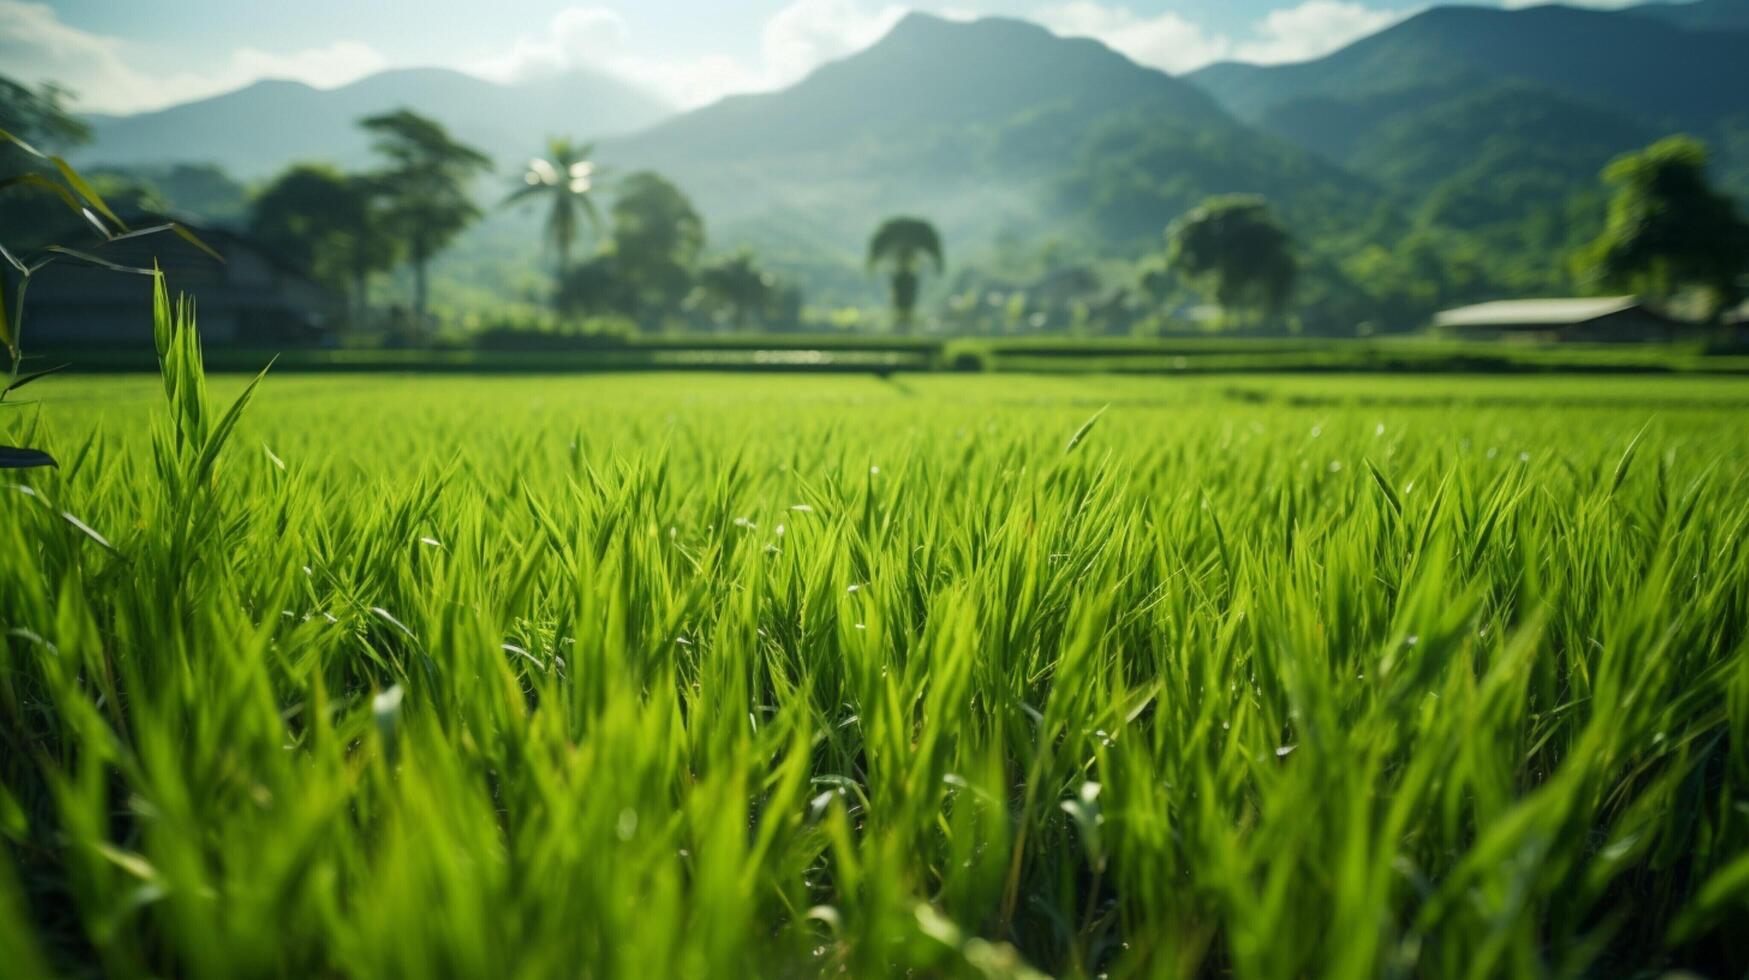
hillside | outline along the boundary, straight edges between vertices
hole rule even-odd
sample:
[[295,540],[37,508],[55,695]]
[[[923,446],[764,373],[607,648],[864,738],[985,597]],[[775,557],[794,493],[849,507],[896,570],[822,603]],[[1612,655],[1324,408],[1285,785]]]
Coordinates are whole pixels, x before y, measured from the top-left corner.
[[215,163],[239,178],[255,179],[270,175],[291,162],[316,158],[353,166],[368,159],[369,141],[355,123],[369,115],[408,106],[438,119],[460,138],[508,161],[517,161],[536,150],[550,133],[592,137],[639,128],[660,119],[669,109],[651,96],[609,76],[580,72],[505,86],[446,69],[407,69],[381,73],[326,91],[291,81],[263,81],[230,93],[145,114],[91,119],[94,139],[76,158],[82,165],[130,167],[188,162]]
[[1638,12],[1614,12],[1546,5],[1517,11],[1464,6],[1435,8],[1323,58],[1298,64],[1263,66],[1223,63],[1194,72],[1190,78],[1243,120],[1259,121],[1274,107],[1305,98],[1371,98],[1413,90],[1447,93],[1505,82],[1530,83],[1563,96],[1604,106],[1668,127],[1710,127],[1720,119],[1749,111],[1749,34],[1729,29],[1689,29],[1676,22]]
[[[1093,40],[1060,38],[1029,22],[993,18],[966,23],[914,13],[868,50],[824,67],[785,91],[735,97],[675,118],[631,138],[604,143],[602,157],[617,168],[650,167],[671,175],[696,198],[717,229],[729,237],[854,258],[875,220],[905,210],[933,216],[961,251],[1012,234],[1083,236],[1099,242],[1131,244],[1139,229],[1154,243],[1167,221],[1211,193],[1261,191],[1293,203],[1331,197],[1350,204],[1369,195],[1364,187],[1328,164],[1240,125],[1194,86],[1133,62]],[[1103,219],[1108,213],[1125,217],[1122,229]]]
[[1214,65],[1191,76],[1230,110],[1264,130],[1380,185],[1422,226],[1474,232],[1489,253],[1525,257],[1525,265],[1558,268],[1566,251],[1595,234],[1603,213],[1597,174],[1612,158],[1675,131],[1690,131],[1712,144],[1718,177],[1740,194],[1749,194],[1749,42],[1732,18],[1749,0],[1711,0],[1696,4],[1650,6],[1614,12],[1553,6],[1516,10],[1457,7],[1433,9],[1319,60],[1282,66]]
[[1629,8],[1630,12],[1651,17],[1680,26],[1695,29],[1716,29],[1749,30],[1749,0],[1696,0],[1696,2],[1679,2],[1651,3]]

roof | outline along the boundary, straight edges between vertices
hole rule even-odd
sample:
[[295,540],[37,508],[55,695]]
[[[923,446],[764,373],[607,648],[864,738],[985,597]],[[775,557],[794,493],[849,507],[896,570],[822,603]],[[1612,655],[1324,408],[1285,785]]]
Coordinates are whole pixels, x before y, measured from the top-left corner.
[[1644,307],[1635,296],[1612,297],[1510,300],[1485,303],[1446,311],[1435,316],[1435,325],[1445,327],[1520,325],[1543,325],[1554,327],[1582,323]]

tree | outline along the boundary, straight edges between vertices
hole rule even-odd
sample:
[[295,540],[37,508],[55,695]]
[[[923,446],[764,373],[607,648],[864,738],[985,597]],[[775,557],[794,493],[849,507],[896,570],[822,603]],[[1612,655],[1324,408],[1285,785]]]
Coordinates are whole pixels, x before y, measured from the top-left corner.
[[[10,186],[0,187],[0,229],[5,230],[7,246],[16,252],[92,231],[86,220],[70,209],[40,182],[58,180],[55,168],[42,157],[5,140],[0,140],[0,171]],[[44,153],[64,153],[89,141],[90,128],[65,110],[65,92],[51,85],[32,89],[0,76],[0,130]]]
[[1685,136],[1674,136],[1611,162],[1602,177],[1614,190],[1604,232],[1580,253],[1577,263],[1581,278],[1600,286],[1666,299],[1683,287],[1697,287],[1708,293],[1711,316],[1715,318],[1743,298],[1743,276],[1749,273],[1749,228],[1730,197],[1713,190],[1707,179],[1708,154],[1703,143]]
[[634,308],[624,311],[643,320],[664,317],[684,300],[692,286],[692,269],[705,242],[704,222],[688,198],[671,182],[652,172],[638,172],[621,181],[613,209],[612,253],[617,271],[633,299]]
[[588,221],[592,229],[599,230],[600,216],[594,202],[596,168],[590,158],[594,150],[591,145],[574,143],[571,139],[554,137],[548,140],[547,158],[532,159],[522,178],[524,185],[506,199],[507,206],[539,197],[548,203],[548,212],[545,234],[557,257],[555,273],[555,304],[570,267],[570,254],[576,240],[581,218]]
[[940,237],[933,225],[923,219],[908,217],[895,217],[882,224],[871,239],[868,250],[867,264],[871,271],[885,267],[890,277],[890,291],[896,326],[902,332],[909,331],[913,324],[915,309],[920,290],[921,268],[926,259],[938,275],[945,269],[944,254]]
[[743,329],[752,315],[765,313],[770,308],[777,294],[774,277],[760,270],[750,252],[742,251],[707,266],[699,274],[699,288],[707,301],[728,313],[731,326],[738,331]]
[[403,242],[415,276],[413,315],[416,330],[424,328],[428,314],[428,262],[482,214],[468,192],[470,179],[491,169],[491,160],[478,150],[453,140],[441,124],[406,110],[364,119],[360,125],[378,138],[374,148],[389,164],[373,178],[385,201],[385,220]]
[[367,308],[369,275],[391,269],[398,259],[397,244],[387,225],[384,204],[375,181],[365,176],[349,175],[321,164],[300,164],[287,169],[255,199],[251,221],[252,234],[306,274],[346,296],[356,324],[361,321]]
[[602,253],[571,268],[559,285],[555,298],[556,309],[565,316],[594,317],[614,315],[634,316],[637,305],[637,298],[613,255]]
[[[90,128],[81,120],[69,114],[65,107],[67,92],[53,85],[45,85],[32,89],[4,77],[0,77],[0,129],[45,151],[60,152],[82,145],[90,139]],[[40,160],[11,145],[0,145],[8,173],[23,169],[41,167]]]
[[1277,315],[1286,307],[1297,278],[1298,264],[1293,254],[1289,234],[1274,221],[1263,198],[1236,195],[1212,198],[1176,221],[1168,230],[1167,266],[1213,296],[1224,316],[1233,311],[1249,311],[1265,316]]

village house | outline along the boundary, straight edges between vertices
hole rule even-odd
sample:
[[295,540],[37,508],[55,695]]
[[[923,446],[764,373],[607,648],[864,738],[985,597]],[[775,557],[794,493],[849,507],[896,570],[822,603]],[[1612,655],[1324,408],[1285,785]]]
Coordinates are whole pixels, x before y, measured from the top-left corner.
[[[268,250],[238,233],[213,229],[196,229],[197,237],[226,259],[222,264],[174,234],[163,233],[113,243],[91,250],[105,261],[133,268],[150,268],[157,263],[172,294],[185,293],[195,302],[200,333],[205,343],[238,347],[308,345],[327,343],[345,315],[342,298],[290,268]],[[149,347],[152,343],[151,279],[95,267],[64,257],[33,276],[26,298],[25,324],[32,347],[68,349]]]
[[1434,328],[1440,332],[1476,339],[1515,339],[1536,342],[1586,342],[1609,343],[1666,342],[1677,338],[1686,325],[1661,313],[1633,296],[1617,297],[1510,300],[1486,303],[1440,312],[1434,319]]

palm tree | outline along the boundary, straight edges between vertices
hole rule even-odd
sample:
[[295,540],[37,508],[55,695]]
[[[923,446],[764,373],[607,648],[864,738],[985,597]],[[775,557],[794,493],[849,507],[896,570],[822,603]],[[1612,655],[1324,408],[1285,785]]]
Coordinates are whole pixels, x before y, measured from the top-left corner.
[[890,275],[891,295],[897,328],[904,333],[911,328],[920,287],[920,267],[926,259],[938,274],[945,268],[944,255],[940,237],[933,225],[924,219],[897,216],[883,223],[870,241],[867,260],[870,270],[885,267]]
[[549,208],[545,230],[546,242],[554,249],[557,259],[554,282],[562,283],[570,265],[570,255],[578,234],[580,216],[588,221],[592,229],[599,230],[600,218],[593,196],[596,187],[597,167],[590,159],[594,149],[592,144],[579,144],[568,138],[554,137],[549,139],[546,158],[532,158],[522,178],[523,185],[505,200],[506,206],[539,197],[548,202]]

